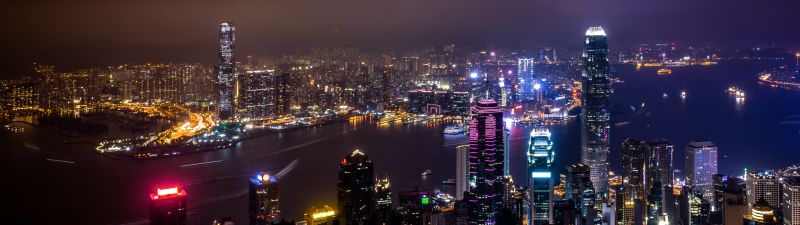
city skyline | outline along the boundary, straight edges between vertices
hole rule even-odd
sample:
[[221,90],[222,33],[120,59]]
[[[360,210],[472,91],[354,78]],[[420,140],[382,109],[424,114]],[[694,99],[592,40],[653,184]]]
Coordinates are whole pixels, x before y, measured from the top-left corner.
[[[217,225],[252,224],[313,225],[661,225],[796,224],[800,164],[797,153],[800,106],[791,103],[800,100],[800,48],[781,38],[795,36],[795,31],[778,31],[784,24],[765,26],[740,25],[736,31],[716,26],[718,19],[744,12],[744,8],[722,10],[707,3],[598,3],[455,3],[446,9],[461,10],[455,17],[481,5],[486,12],[470,19],[438,21],[439,14],[425,11],[413,19],[396,17],[398,12],[420,6],[411,2],[384,9],[385,3],[343,3],[333,15],[314,15],[325,24],[303,19],[316,5],[253,30],[255,17],[246,13],[215,22],[203,35],[179,41],[187,47],[199,43],[215,51],[191,50],[162,55],[169,60],[158,63],[136,63],[137,55],[121,51],[98,61],[91,57],[60,58],[58,49],[48,54],[53,60],[30,62],[20,76],[0,75],[0,141],[9,147],[0,154],[0,165],[8,166],[9,193],[11,220],[25,224],[78,223],[173,225],[211,223]],[[530,28],[544,27],[551,32],[540,36],[516,29],[501,32],[524,17],[518,7],[498,18],[488,19],[490,13],[510,6],[546,6],[568,11],[540,11],[543,17],[551,16],[558,29],[534,20]],[[92,8],[113,11],[120,6],[170,9],[182,3],[93,3]],[[412,39],[413,33],[396,34],[407,29],[421,32],[449,21],[452,33]],[[162,51],[169,51],[174,41],[193,32],[188,28],[161,32]],[[784,19],[783,8],[755,19],[751,13],[731,21],[762,21]],[[255,45],[264,30],[289,22],[298,30],[272,30],[268,44]],[[40,43],[45,46],[64,40],[84,39],[83,34],[65,34]],[[33,48],[3,63],[11,66],[39,53]],[[148,44],[148,33],[126,36],[133,45]],[[269,5],[296,8],[295,3],[251,3],[246,11]],[[177,21],[165,16],[150,30],[170,27]],[[220,14],[241,7],[242,1],[217,6]],[[792,5],[783,2],[774,5],[744,4],[750,10]],[[263,53],[302,44],[294,53]],[[97,27],[111,37],[128,31]],[[386,17],[367,21],[360,16],[382,12]],[[189,11],[208,8],[216,3],[198,2]],[[104,46],[99,42],[74,56],[93,55],[91,48]],[[84,65],[74,69],[63,63],[76,58]],[[486,23],[501,22],[495,32],[486,32]],[[209,34],[215,35],[214,43],[194,42]],[[660,30],[633,27],[660,22]],[[18,37],[45,32],[20,29]],[[631,21],[620,21],[644,13],[652,17]],[[668,16],[679,8],[685,10],[683,18]],[[45,3],[13,3],[15,7],[30,7]],[[306,37],[281,42],[299,31]],[[770,37],[749,40],[752,31]],[[696,44],[707,37],[719,41],[713,44]],[[196,15],[188,15],[180,23],[196,22]],[[479,35],[457,39],[447,38],[466,33]],[[27,40],[8,50],[14,52],[28,44]],[[106,21],[125,20],[131,15],[119,15]],[[50,3],[40,11],[45,12],[61,3]],[[357,12],[339,19],[335,13]],[[320,29],[334,29],[328,38]],[[565,20],[557,16],[566,13],[574,16]],[[180,54],[196,58],[187,63]],[[550,35],[560,35],[559,40],[547,40]],[[285,45],[265,51],[264,46]],[[15,75],[14,65],[4,71]],[[203,15],[203,22],[218,14]],[[134,24],[153,25],[144,19]],[[201,58],[217,56],[212,63]]]

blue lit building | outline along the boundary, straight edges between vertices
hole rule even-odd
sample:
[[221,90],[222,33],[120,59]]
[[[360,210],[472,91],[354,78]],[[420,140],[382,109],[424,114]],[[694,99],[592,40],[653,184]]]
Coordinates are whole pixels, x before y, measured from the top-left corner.
[[519,92],[521,100],[530,100],[534,98],[533,92],[534,76],[534,58],[518,58],[518,64],[517,73],[520,92]]
[[538,126],[533,129],[530,135],[528,158],[528,169],[530,176],[529,180],[531,193],[530,196],[530,204],[531,204],[529,217],[532,225],[549,224],[550,216],[550,205],[553,182],[551,168],[554,157],[553,144],[550,131],[546,127]]
[[591,27],[586,31],[585,44],[585,50],[583,54],[584,65],[582,91],[581,136],[581,162],[590,167],[591,179],[597,195],[605,196],[608,189],[608,180],[609,162],[608,158],[609,150],[610,115],[609,102],[610,89],[609,78],[608,46],[606,34],[602,27]]
[[265,173],[259,173],[249,180],[249,209],[250,225],[260,225],[271,224],[274,222],[280,222],[279,197],[279,187],[277,179],[275,177]]

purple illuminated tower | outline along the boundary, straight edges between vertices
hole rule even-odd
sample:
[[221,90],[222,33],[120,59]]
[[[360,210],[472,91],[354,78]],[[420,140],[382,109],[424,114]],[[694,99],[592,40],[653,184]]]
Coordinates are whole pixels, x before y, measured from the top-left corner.
[[469,140],[469,194],[468,198],[469,212],[469,224],[482,225],[488,225],[495,224],[498,213],[500,211],[503,191],[504,145],[503,111],[499,108],[496,101],[489,99],[483,99],[471,108],[472,117],[470,121]]

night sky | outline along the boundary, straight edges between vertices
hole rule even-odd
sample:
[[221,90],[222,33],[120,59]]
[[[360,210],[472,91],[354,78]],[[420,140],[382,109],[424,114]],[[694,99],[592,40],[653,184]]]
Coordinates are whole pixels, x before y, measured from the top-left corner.
[[148,62],[214,62],[217,23],[226,20],[233,21],[237,27],[237,54],[278,54],[312,46],[349,46],[380,50],[393,50],[451,43],[478,47],[493,46],[514,46],[524,41],[562,47],[578,46],[587,26],[601,25],[606,28],[612,43],[632,43],[638,41],[678,41],[688,43],[723,43],[751,41],[794,43],[800,39],[800,0],[742,0],[672,1],[640,0],[636,1],[606,0],[589,1],[529,0],[397,0],[393,1],[331,0],[298,1],[276,0],[176,0],[172,1],[154,0],[126,1],[93,0],[89,1],[33,0],[0,3],[0,22],[4,30],[0,56],[0,77],[12,77],[24,72],[34,61],[57,66],[57,70],[67,70],[99,65]]

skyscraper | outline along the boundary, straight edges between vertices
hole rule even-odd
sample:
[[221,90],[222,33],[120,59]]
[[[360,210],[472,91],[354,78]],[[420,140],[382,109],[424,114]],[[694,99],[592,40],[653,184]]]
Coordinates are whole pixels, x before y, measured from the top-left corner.
[[375,186],[376,214],[376,224],[389,224],[391,219],[391,215],[393,208],[392,193],[390,189],[390,182],[387,178],[377,180]]
[[546,127],[536,126],[530,134],[528,157],[528,171],[530,175],[529,182],[531,188],[530,203],[531,204],[529,216],[531,223],[537,225],[550,223],[550,205],[553,182],[552,175],[552,164],[554,157],[553,144],[550,131]]
[[265,225],[280,222],[279,197],[278,182],[276,178],[265,173],[259,173],[249,180],[249,209],[250,225]]
[[247,118],[263,118],[275,115],[276,100],[274,80],[275,81],[274,71],[270,70],[258,70],[254,71],[248,71],[241,75],[240,90],[241,97],[238,99],[240,100],[239,107],[242,111],[242,115]]
[[590,170],[589,166],[579,163],[568,166],[564,172],[565,192],[565,199],[570,199],[574,201],[578,213],[580,214],[577,218],[576,224],[594,224],[594,218],[596,214],[594,202],[594,198],[596,197],[590,176]]
[[771,171],[766,171],[764,172],[749,172],[746,176],[746,192],[748,209],[752,211],[755,203],[763,200],[767,204],[774,209],[779,209],[781,206],[781,178]]
[[472,117],[469,123],[469,176],[470,188],[468,200],[469,210],[469,223],[477,225],[488,224],[495,224],[497,215],[502,205],[503,187],[504,133],[503,114],[496,101],[489,99],[481,99],[471,110]]
[[470,152],[468,143],[463,145],[458,145],[456,148],[456,191],[455,195],[457,200],[464,200],[464,192],[468,191],[469,184],[469,165],[470,161],[469,156],[469,152]]
[[367,155],[359,150],[356,150],[345,156],[340,163],[339,168],[339,177],[337,187],[337,198],[339,210],[338,211],[340,216],[343,220],[344,224],[369,224],[370,215],[374,212],[374,198],[375,182],[373,170],[373,163],[369,160]]
[[583,56],[584,67],[583,74],[582,94],[583,98],[581,118],[581,137],[582,143],[581,162],[589,166],[591,170],[591,178],[597,195],[603,196],[607,193],[609,164],[608,158],[609,148],[610,115],[609,106],[609,65],[607,56],[608,48],[606,34],[602,27],[591,27],[586,31],[585,48]]
[[783,198],[782,211],[784,215],[783,218],[785,225],[800,225],[800,177],[784,177],[782,182],[783,186]]
[[187,193],[179,186],[172,186],[168,187],[162,187],[156,188],[155,193],[151,193],[149,206],[150,222],[151,225],[183,225],[187,224],[187,206],[186,201]]
[[702,193],[703,199],[709,202],[713,202],[713,175],[718,173],[717,166],[717,148],[711,141],[692,141],[685,147],[686,167],[686,184],[693,187],[694,190]]
[[217,101],[218,103],[218,117],[222,120],[227,120],[231,119],[235,116],[236,108],[235,92],[236,82],[234,50],[235,34],[235,28],[230,22],[223,22],[220,24],[219,45],[217,72],[218,85],[219,93]]
[[517,70],[518,80],[519,86],[521,90],[520,92],[521,98],[519,99],[525,100],[529,100],[533,99],[533,95],[534,73],[534,58],[518,58],[518,66]]
[[634,211],[638,208],[641,209],[647,198],[647,194],[650,189],[646,187],[645,178],[645,173],[648,161],[648,147],[645,142],[632,139],[626,139],[622,145],[622,174],[624,182],[623,187],[624,195],[622,204],[626,207],[622,207],[622,223],[627,225],[634,224],[642,224],[643,215],[636,215]]

